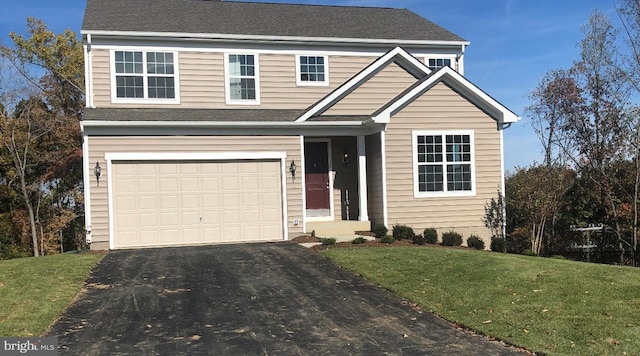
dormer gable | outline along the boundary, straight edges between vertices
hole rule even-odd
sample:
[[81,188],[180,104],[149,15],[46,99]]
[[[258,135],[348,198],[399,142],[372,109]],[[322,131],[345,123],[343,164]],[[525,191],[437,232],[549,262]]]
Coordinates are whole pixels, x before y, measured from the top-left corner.
[[427,66],[419,60],[400,47],[396,47],[383,55],[362,70],[329,94],[311,106],[295,122],[303,122],[312,117],[321,115],[364,84],[385,68],[394,63],[418,80],[425,77],[431,72]]

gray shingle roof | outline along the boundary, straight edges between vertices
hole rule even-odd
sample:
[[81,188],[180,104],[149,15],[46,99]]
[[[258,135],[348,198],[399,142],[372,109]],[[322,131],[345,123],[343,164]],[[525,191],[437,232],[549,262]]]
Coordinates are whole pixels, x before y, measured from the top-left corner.
[[[228,123],[251,122],[293,122],[302,114],[302,110],[268,109],[200,109],[162,108],[98,108],[92,109],[88,108],[83,112],[82,121],[146,121],[175,122],[183,121],[200,122],[223,122]],[[344,116],[329,115],[314,117],[308,121],[329,122],[363,122],[368,120],[372,117],[368,115],[350,115]]]
[[372,7],[306,5],[205,0],[87,0],[87,4],[82,31],[114,31],[161,32],[268,36],[373,39],[417,41],[466,41],[460,37],[407,9]]
[[82,120],[89,121],[99,120],[112,121],[209,121],[239,122],[250,121],[276,122],[281,121],[295,121],[301,113],[301,110],[282,110],[260,109],[189,109],[173,108],[169,109],[153,108],[98,108],[94,109],[84,109]]

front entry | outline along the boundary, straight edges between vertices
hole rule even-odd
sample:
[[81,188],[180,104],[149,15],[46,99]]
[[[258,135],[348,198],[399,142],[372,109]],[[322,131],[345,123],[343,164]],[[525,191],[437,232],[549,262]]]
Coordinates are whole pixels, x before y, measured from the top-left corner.
[[305,150],[305,172],[306,188],[305,186],[307,216],[330,216],[330,192],[329,169],[328,146],[328,142],[305,142],[304,146]]

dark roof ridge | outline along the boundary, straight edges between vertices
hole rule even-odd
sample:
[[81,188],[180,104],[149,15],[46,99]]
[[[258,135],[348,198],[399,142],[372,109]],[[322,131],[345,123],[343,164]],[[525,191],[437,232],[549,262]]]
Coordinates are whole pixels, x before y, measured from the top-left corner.
[[186,1],[203,1],[201,2],[213,1],[240,3],[262,4],[279,5],[299,6],[320,7],[352,8],[378,9],[399,10],[405,10],[412,11],[406,8],[396,8],[388,6],[378,6],[356,5],[349,5],[327,4],[306,4],[291,2],[281,2],[283,3],[268,1],[255,1],[233,0],[183,0]]

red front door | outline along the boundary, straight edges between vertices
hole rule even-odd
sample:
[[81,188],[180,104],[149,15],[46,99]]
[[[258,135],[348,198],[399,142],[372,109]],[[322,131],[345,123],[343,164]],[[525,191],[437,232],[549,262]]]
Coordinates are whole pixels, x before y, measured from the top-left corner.
[[306,209],[330,209],[329,196],[329,188],[328,142],[305,142],[305,169],[306,191]]

